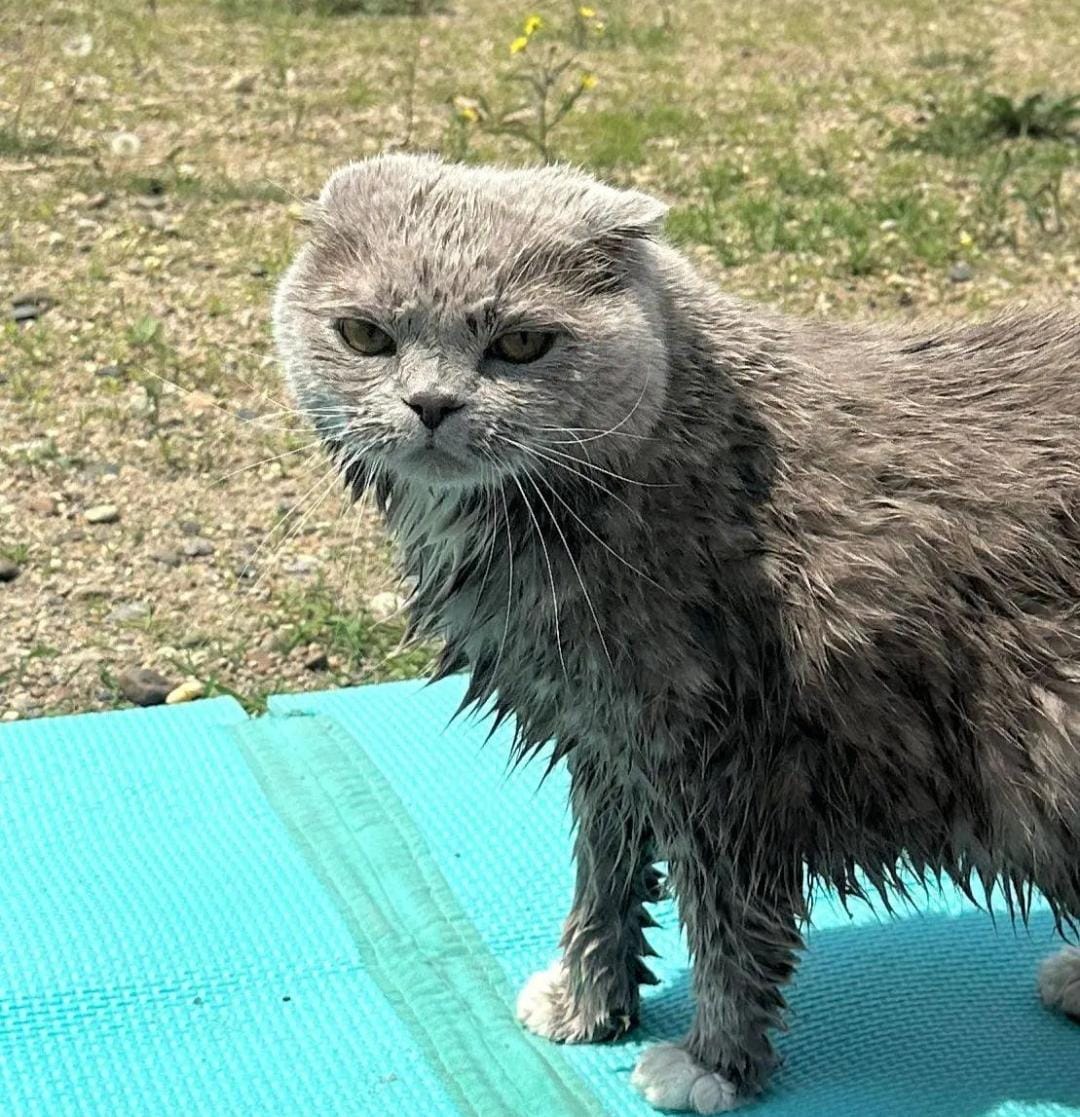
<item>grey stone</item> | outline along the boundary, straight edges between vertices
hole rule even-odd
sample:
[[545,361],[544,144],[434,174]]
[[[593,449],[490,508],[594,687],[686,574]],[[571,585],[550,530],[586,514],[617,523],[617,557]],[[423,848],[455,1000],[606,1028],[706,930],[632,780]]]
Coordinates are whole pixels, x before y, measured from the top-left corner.
[[113,623],[130,623],[146,619],[151,613],[150,605],[145,602],[130,602],[118,606],[109,613],[108,620]]
[[125,698],[139,706],[151,706],[164,704],[167,696],[178,685],[152,669],[138,666],[121,673],[117,680],[118,688]]
[[111,524],[120,520],[120,512],[117,506],[109,504],[104,504],[88,508],[84,513],[84,519],[91,524]]
[[186,538],[182,544],[182,549],[184,554],[189,557],[205,557],[213,554],[215,550],[214,544],[207,539],[200,537]]

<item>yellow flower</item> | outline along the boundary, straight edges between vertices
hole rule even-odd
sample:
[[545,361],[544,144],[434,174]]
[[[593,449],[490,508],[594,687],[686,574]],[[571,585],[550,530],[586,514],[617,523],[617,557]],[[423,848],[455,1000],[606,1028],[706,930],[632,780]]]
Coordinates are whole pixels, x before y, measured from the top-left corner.
[[578,8],[578,15],[584,20],[589,20],[596,17],[596,12],[594,8],[583,6]]
[[590,90],[596,87],[598,83],[598,79],[595,74],[588,73],[581,75],[580,83],[582,90]]
[[963,229],[959,234],[959,242],[963,247],[968,247],[973,243],[973,239],[970,233]]
[[602,35],[605,29],[605,25],[601,20],[596,20],[593,24],[593,28],[594,32],[598,35]]
[[466,106],[459,109],[459,118],[468,123],[474,123],[479,120],[479,115],[476,109],[470,106]]
[[531,15],[526,20],[524,24],[523,30],[525,37],[531,37],[536,31],[540,30],[543,25],[541,17],[537,15]]
[[515,55],[525,50],[528,45],[528,38],[524,36],[519,36],[512,41],[509,48],[511,55]]

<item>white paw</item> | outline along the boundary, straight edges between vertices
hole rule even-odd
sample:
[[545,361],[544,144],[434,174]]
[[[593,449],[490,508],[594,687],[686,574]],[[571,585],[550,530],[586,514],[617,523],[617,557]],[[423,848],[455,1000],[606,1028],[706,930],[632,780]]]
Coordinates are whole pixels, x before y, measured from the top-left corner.
[[1080,1018],[1080,948],[1067,947],[1044,961],[1040,968],[1038,981],[1040,997],[1046,1006],[1076,1018]]
[[734,1085],[718,1073],[712,1072],[698,1062],[682,1047],[671,1044],[660,1044],[647,1049],[639,1059],[631,1077],[631,1083],[653,1107],[703,1114],[712,1114],[731,1111],[740,1104]]
[[558,959],[547,970],[534,974],[526,983],[517,1000],[517,1018],[529,1031],[557,1042],[574,1044],[606,1041],[625,1034],[636,1022],[632,1010],[612,1009],[602,1002],[575,1001],[571,993],[569,976],[564,962]]
[[566,976],[565,968],[561,960],[557,960],[547,969],[533,974],[524,985],[517,999],[516,1010],[517,1019],[531,1032],[549,1039],[563,1040],[562,1031]]

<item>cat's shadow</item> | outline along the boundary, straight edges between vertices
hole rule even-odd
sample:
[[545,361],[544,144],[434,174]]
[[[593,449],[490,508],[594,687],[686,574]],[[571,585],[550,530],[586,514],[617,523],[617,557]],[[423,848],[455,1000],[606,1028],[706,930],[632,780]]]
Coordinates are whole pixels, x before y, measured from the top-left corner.
[[[835,1117],[969,1117],[1013,1111],[1004,1103],[1042,1103],[1039,1113],[1061,1114],[1080,1104],[1080,1027],[1043,1009],[1034,988],[1038,962],[1062,944],[1052,936],[1052,920],[1046,912],[1034,915],[1028,929],[975,912],[956,916],[913,916],[898,921],[810,932],[808,951],[789,997],[791,1029],[778,1040],[783,1059],[768,1095],[752,1110],[764,1117],[800,1117],[820,1113]],[[646,997],[638,1039],[675,1039],[686,1029],[691,1011],[688,971],[682,971]]]

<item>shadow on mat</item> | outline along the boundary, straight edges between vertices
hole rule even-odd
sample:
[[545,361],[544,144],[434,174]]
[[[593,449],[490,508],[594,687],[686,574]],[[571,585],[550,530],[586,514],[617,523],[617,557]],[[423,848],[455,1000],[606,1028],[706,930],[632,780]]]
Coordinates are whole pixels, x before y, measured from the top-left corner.
[[[832,1117],[979,1117],[992,1112],[1009,1113],[1008,1102],[1046,1105],[1046,1115],[1080,1105],[1080,1027],[1041,1008],[1034,988],[1038,962],[1063,944],[1053,936],[1049,914],[1035,913],[1028,929],[999,916],[996,926],[984,912],[973,912],[954,917],[924,915],[850,928],[810,931],[807,953],[789,997],[791,1030],[778,1039],[784,1062],[769,1094],[753,1111],[765,1117],[827,1113]],[[674,1040],[685,1030],[691,1013],[688,971],[647,997],[638,1038]]]

